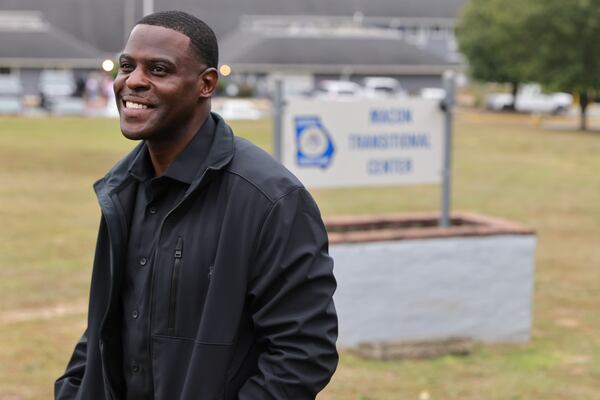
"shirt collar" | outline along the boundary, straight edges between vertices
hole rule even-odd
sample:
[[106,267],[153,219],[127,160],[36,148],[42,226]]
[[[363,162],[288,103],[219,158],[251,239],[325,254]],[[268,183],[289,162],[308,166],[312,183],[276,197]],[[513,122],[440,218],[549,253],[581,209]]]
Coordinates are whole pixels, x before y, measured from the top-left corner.
[[[189,185],[192,183],[196,175],[204,167],[214,137],[215,129],[215,122],[210,114],[202,126],[195,135],[190,142],[165,171],[164,176],[180,181]],[[154,177],[154,171],[148,151],[147,146],[144,146],[132,163],[128,173],[140,181],[144,181]]]
[[146,147],[145,144],[131,163],[129,170],[129,174],[141,182],[145,181],[154,177],[154,172],[150,157],[148,153],[147,145]]

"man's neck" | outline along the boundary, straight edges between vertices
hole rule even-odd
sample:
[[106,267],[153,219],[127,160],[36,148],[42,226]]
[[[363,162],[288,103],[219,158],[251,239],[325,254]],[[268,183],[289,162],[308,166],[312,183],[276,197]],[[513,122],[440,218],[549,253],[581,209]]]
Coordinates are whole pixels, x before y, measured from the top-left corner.
[[175,137],[170,137],[166,140],[147,140],[146,142],[154,170],[156,176],[162,176],[171,164],[193,139],[205,122],[209,115],[209,112],[199,117],[196,123],[190,125],[190,127],[179,135]]

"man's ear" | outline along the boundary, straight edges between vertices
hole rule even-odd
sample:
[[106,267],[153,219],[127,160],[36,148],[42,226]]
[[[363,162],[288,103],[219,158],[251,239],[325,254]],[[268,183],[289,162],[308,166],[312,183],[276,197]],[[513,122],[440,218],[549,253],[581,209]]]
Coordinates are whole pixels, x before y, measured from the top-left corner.
[[218,73],[216,69],[211,67],[207,69],[203,72],[199,78],[198,85],[198,92],[200,98],[210,98],[214,93],[217,87],[218,81]]

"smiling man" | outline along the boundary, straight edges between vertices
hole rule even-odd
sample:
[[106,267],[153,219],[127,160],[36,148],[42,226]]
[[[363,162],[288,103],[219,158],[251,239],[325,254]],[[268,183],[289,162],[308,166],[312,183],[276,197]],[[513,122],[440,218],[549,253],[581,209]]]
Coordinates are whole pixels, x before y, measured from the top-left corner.
[[148,15],[136,24],[119,59],[119,71],[114,83],[123,136],[141,142],[94,186],[102,213],[93,268],[87,327],[76,347],[64,375],[55,384],[55,399],[196,399],[293,400],[312,399],[327,384],[337,365],[337,321],[332,298],[335,286],[326,233],[316,204],[301,183],[270,156],[247,141],[234,136],[229,126],[217,115],[210,112],[210,100],[218,83],[218,50],[215,35],[206,24],[187,13],[172,11]]

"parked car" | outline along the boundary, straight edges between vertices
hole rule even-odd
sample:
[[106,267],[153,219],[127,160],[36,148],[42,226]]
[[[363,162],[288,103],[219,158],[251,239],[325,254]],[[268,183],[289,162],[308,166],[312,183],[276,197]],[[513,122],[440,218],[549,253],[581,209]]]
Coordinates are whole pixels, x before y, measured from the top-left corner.
[[23,90],[21,82],[18,76],[10,74],[0,74],[0,115],[12,115],[21,113],[23,109],[22,98],[22,92]]
[[44,70],[40,73],[38,85],[38,91],[44,98],[48,99],[56,97],[70,97],[76,92],[76,81],[73,72],[69,70]]
[[359,84],[351,81],[346,81],[326,80],[319,83],[314,93],[314,97],[318,98],[335,99],[355,99],[363,96],[363,89]]
[[397,79],[389,77],[367,77],[363,79],[364,93],[365,97],[370,98],[383,98],[406,97],[407,93],[402,87],[400,83]]
[[214,111],[220,115],[226,120],[241,120],[239,119],[253,120],[260,119],[263,115],[263,114],[252,101],[241,99],[228,99],[223,101],[223,102],[220,106],[216,107]]
[[40,103],[42,107],[53,114],[62,115],[82,115],[86,113],[86,108],[82,99],[73,97],[77,89],[75,77],[71,70],[43,70],[40,74],[38,84],[38,90],[40,98]]
[[432,87],[425,87],[421,89],[418,96],[425,99],[438,100],[440,101],[445,99],[446,95],[446,91],[442,88]]
[[0,115],[14,115],[19,114],[23,111],[23,107],[22,102],[20,96],[8,95],[0,95]]
[[[515,110],[521,112],[528,112],[551,113],[555,114],[567,112],[573,106],[573,96],[567,93],[543,93],[540,86],[536,84],[523,85],[517,94],[516,101],[514,102]],[[486,97],[486,108],[493,111],[509,110],[513,102],[513,95],[510,93],[493,93]]]
[[87,115],[87,110],[85,102],[83,99],[74,97],[56,97],[51,100],[50,107],[52,114],[57,115],[82,116]]
[[23,90],[21,82],[17,75],[9,74],[0,74],[0,95],[21,95]]

